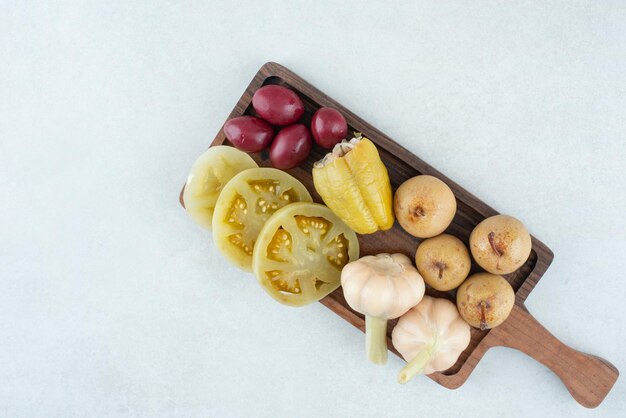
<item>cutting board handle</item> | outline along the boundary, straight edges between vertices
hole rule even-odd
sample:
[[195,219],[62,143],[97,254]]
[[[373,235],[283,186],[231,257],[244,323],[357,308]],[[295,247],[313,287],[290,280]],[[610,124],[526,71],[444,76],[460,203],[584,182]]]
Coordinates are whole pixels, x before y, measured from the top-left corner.
[[609,362],[601,358],[574,350],[560,341],[538,322],[528,311],[524,305],[520,306],[516,304],[509,317],[503,324],[491,331],[497,330],[493,345],[503,346],[513,348],[523,352],[541,363],[553,371],[563,382],[576,401],[588,408],[593,408],[599,405],[611,389],[619,376],[619,371]]

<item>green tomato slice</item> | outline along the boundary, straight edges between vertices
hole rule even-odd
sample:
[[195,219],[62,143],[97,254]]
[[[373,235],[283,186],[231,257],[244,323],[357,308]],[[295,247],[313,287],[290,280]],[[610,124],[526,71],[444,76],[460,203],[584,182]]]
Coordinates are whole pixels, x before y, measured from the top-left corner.
[[293,203],[279,210],[266,222],[258,235],[253,254],[253,270],[258,281],[270,296],[282,304],[293,306],[303,306],[321,299],[339,287],[341,283],[340,277],[342,268],[349,262],[357,259],[359,255],[359,244],[356,234],[326,206],[314,203]]
[[260,230],[273,213],[292,202],[312,201],[310,194],[302,183],[292,176],[283,171],[272,168],[252,168],[241,172],[231,179],[223,189],[217,201],[213,218],[213,236],[216,246],[227,259],[237,266],[246,271],[252,271],[252,258],[254,246]]
[[194,162],[184,188],[183,200],[186,211],[196,223],[211,231],[214,210],[217,199],[225,184],[237,174],[246,169],[259,167],[255,161],[247,154],[230,146],[219,145],[211,147],[206,151]]

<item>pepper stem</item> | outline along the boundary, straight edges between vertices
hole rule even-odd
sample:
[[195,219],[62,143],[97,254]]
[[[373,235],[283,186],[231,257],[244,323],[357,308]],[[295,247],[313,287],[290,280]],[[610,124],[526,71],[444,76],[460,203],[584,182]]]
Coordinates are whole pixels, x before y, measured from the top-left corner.
[[418,353],[400,372],[398,376],[398,383],[404,384],[411,380],[415,375],[423,373],[425,367],[431,359],[434,352],[434,344],[425,346],[422,350],[421,349]]
[[366,315],[365,319],[366,333],[366,350],[368,359],[375,364],[386,364],[388,355],[387,344],[387,320]]

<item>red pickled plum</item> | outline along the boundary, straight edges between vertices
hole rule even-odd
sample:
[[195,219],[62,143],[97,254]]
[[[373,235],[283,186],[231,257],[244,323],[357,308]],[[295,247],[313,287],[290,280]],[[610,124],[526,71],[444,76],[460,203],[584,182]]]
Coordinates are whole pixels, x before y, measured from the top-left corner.
[[246,152],[258,152],[263,150],[268,147],[274,136],[274,129],[269,123],[259,118],[252,116],[241,116],[232,119],[226,122],[223,129],[226,137],[236,148]]
[[295,92],[285,87],[274,85],[266,85],[257,90],[252,99],[252,104],[255,110],[260,117],[274,125],[283,126],[289,125],[297,121],[304,114],[304,106],[302,101]]
[[331,148],[346,137],[348,131],[348,127],[345,119],[341,113],[335,109],[327,107],[322,107],[316,111],[311,120],[311,131],[316,143],[325,148]]
[[309,131],[304,124],[296,124],[285,128],[278,132],[270,148],[270,159],[274,167],[281,169],[289,169],[298,165],[308,157],[312,147],[312,139]]

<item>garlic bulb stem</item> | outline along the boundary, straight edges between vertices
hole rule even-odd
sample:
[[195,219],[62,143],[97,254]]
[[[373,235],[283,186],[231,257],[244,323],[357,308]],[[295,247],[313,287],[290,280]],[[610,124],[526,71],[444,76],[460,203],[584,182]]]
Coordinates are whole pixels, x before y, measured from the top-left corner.
[[398,376],[398,382],[402,384],[406,383],[414,377],[415,375],[423,373],[425,367],[430,361],[433,355],[437,351],[436,340],[431,344],[426,346],[421,350],[418,353],[400,372]]
[[366,316],[366,352],[369,360],[376,364],[386,364],[388,356],[387,339],[387,320],[370,316]]

